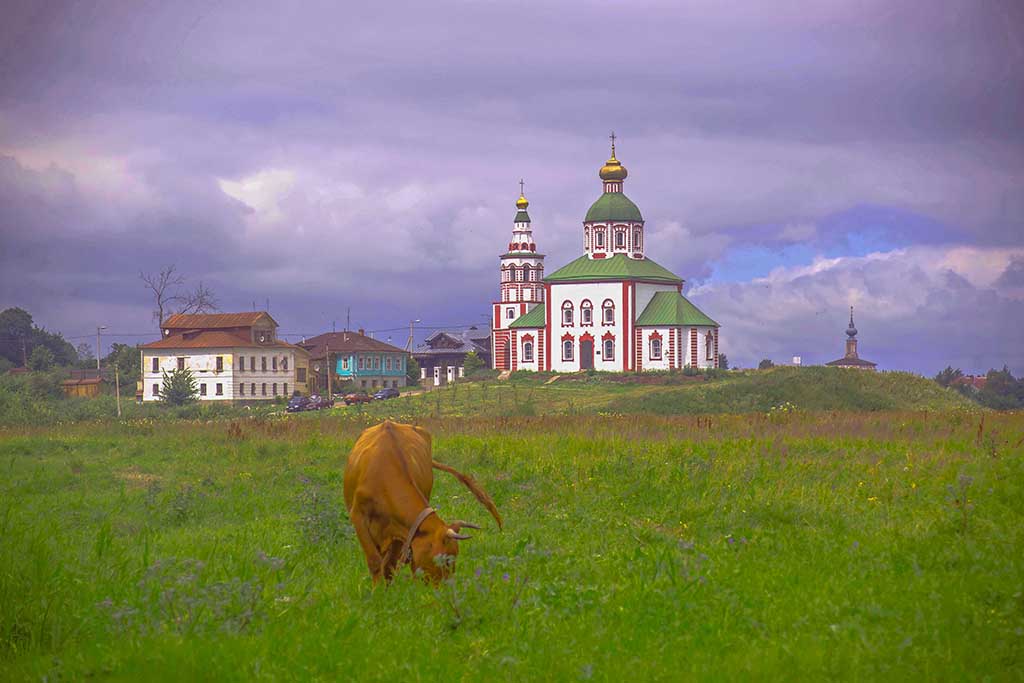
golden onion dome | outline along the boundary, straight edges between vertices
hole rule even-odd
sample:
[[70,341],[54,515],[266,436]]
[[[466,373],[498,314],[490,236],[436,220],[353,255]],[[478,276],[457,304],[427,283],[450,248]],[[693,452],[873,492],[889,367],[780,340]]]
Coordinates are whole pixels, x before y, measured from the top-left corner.
[[528,201],[522,193],[516,202],[517,209],[521,210],[525,210],[528,206],[529,202]]
[[628,171],[616,158],[613,151],[612,155],[607,161],[605,165],[600,169],[599,174],[600,178],[605,181],[622,181],[627,177]]

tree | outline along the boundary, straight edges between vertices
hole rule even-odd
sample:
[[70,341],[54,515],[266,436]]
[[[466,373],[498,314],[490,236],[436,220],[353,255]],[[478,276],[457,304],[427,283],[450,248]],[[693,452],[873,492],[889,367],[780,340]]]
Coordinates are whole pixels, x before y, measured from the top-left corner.
[[170,372],[164,371],[162,383],[159,396],[161,400],[165,401],[169,404],[177,406],[196,401],[198,396],[198,384],[188,367],[183,369],[176,369]]
[[136,347],[125,344],[113,343],[111,347],[111,353],[103,359],[103,363],[108,368],[112,366],[117,368],[122,386],[127,386],[141,377],[141,359],[139,351]]
[[45,346],[36,346],[29,357],[28,366],[32,371],[43,371],[51,369],[54,364],[54,354]]
[[963,376],[962,371],[958,368],[954,370],[951,366],[947,366],[944,370],[940,371],[934,378],[935,382],[944,387],[949,387],[953,384],[955,380]]
[[85,367],[90,367],[95,365],[95,357],[91,344],[87,342],[82,342],[75,348],[79,364]]
[[153,317],[161,327],[166,317],[174,313],[204,313],[218,310],[218,304],[213,291],[200,282],[194,290],[184,292],[180,289],[185,283],[185,277],[176,271],[176,266],[171,263],[156,274],[140,272],[139,276],[145,287],[152,292],[154,303]]
[[7,359],[17,366],[24,366],[27,361],[27,346],[33,331],[33,320],[31,315],[23,309],[15,307],[0,312],[0,355]]
[[985,386],[976,395],[978,402],[987,407],[999,410],[1012,410],[1024,407],[1024,381],[1015,378],[1005,364],[1002,370],[991,369],[987,374]]
[[411,355],[407,356],[406,371],[407,384],[414,386],[419,384],[420,380],[421,369],[417,360]]
[[775,367],[774,363],[771,359],[765,358],[760,361],[758,365],[758,369],[769,369]]
[[729,361],[727,355],[723,353],[719,353],[719,369],[729,369]]
[[465,355],[463,365],[464,373],[467,377],[475,374],[484,369],[485,366],[483,361],[475,351],[471,351]]

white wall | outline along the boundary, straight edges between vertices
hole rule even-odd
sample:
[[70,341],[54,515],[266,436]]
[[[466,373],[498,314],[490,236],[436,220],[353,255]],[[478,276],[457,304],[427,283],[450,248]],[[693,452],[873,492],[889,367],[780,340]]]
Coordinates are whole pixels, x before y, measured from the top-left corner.
[[[200,395],[200,400],[215,401],[246,400],[274,400],[273,383],[277,384],[278,396],[290,396],[296,388],[295,351],[276,348],[248,348],[244,349],[142,349],[143,381],[143,401],[160,400],[153,392],[153,385],[162,385],[162,371],[171,372],[177,368],[177,358],[185,357],[185,367],[191,370],[198,385],[207,384],[206,396]],[[250,357],[256,357],[257,368],[261,367],[261,357],[267,357],[267,371],[251,370]],[[238,358],[245,355],[245,371],[238,371]],[[223,360],[223,369],[220,373],[216,371],[216,359],[219,355]],[[152,360],[155,356],[159,361],[158,372],[152,372]],[[278,371],[272,371],[272,360],[276,356],[278,360]],[[218,383],[222,384],[223,394],[218,396],[215,389]],[[267,383],[267,395],[263,396],[261,391],[263,383]],[[252,383],[256,383],[256,396],[251,395]],[[244,396],[239,391],[239,385],[245,383]],[[288,370],[283,370],[283,361],[287,357]],[[286,394],[284,390],[284,384],[289,386]]]
[[[579,370],[579,340],[583,334],[589,332],[594,338],[595,353],[594,366],[596,370],[622,371],[625,345],[622,296],[623,286],[621,282],[552,284],[550,302],[552,319],[551,352],[551,369],[555,371],[570,372]],[[610,361],[604,360],[602,338],[607,331],[615,335],[615,358]],[[566,333],[572,334],[574,338],[574,356],[572,361],[562,361],[562,336]],[[602,306],[605,299],[611,299],[615,304],[616,313],[614,325],[603,325]],[[581,325],[580,304],[587,298],[593,305],[593,324],[588,326]],[[562,305],[565,300],[572,301],[574,314],[573,325],[565,327],[562,323]],[[635,313],[631,310],[629,315],[635,319]]]
[[[642,366],[643,370],[668,370],[670,367],[670,346],[669,341],[670,327],[646,328],[641,328],[642,350]],[[651,338],[654,333],[660,334],[661,338],[662,352],[660,360],[655,360],[651,358],[650,351],[650,344]]]

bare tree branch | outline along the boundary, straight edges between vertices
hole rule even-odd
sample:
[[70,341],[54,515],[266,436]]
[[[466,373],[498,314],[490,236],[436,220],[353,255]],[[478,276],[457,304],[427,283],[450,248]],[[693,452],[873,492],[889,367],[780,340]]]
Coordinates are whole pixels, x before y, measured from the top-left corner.
[[139,276],[147,289],[153,294],[154,306],[153,317],[161,328],[165,319],[175,313],[204,313],[218,310],[218,304],[214,292],[201,281],[194,290],[183,293],[179,288],[185,284],[185,277],[176,271],[176,266],[172,264],[162,269],[158,274],[140,272]]
[[191,292],[185,294],[183,298],[184,302],[179,312],[184,313],[204,313],[218,310],[218,304],[214,292],[205,286],[201,280],[197,287]]

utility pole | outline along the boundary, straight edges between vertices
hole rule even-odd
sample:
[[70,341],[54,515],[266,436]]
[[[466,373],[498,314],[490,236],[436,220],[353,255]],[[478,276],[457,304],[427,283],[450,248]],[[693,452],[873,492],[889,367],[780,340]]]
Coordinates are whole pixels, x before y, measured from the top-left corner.
[[409,335],[406,346],[405,351],[411,353],[413,347],[414,341],[414,324],[422,321],[419,318],[414,320],[410,320],[409,325]]
[[100,350],[100,339],[101,331],[108,328],[105,326],[97,326],[96,331],[96,365],[98,372],[100,369],[100,359],[101,355]]
[[120,396],[119,383],[119,371],[118,367],[115,362],[115,390],[117,409],[117,413],[119,419],[122,415],[121,408]]
[[329,348],[329,341],[326,345],[326,360],[327,382],[327,388],[328,390],[327,395],[329,399],[333,398],[332,383],[332,378],[333,370],[331,366],[331,360]]

